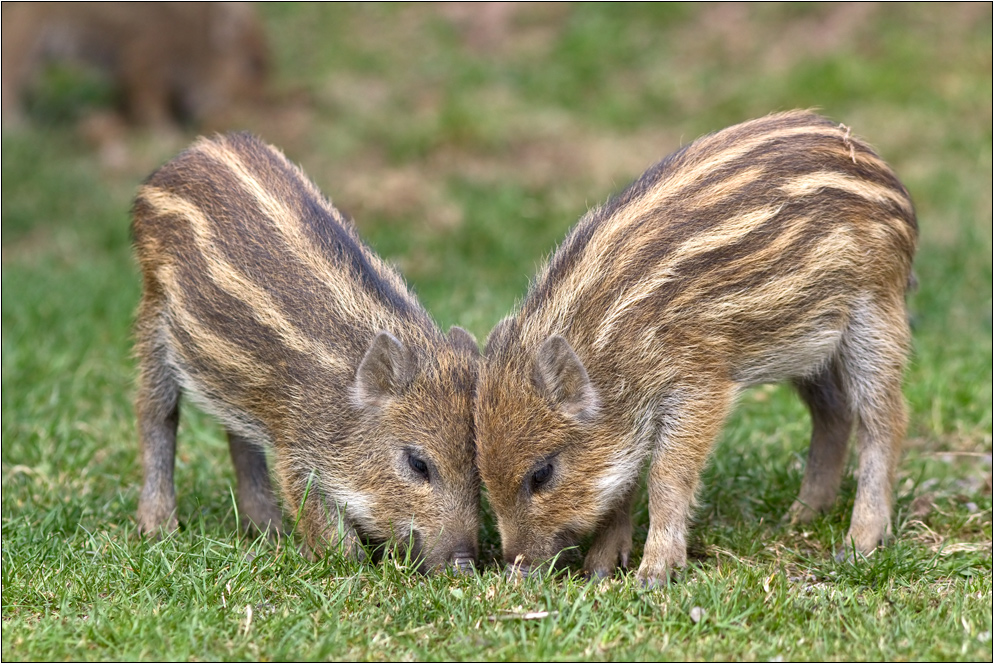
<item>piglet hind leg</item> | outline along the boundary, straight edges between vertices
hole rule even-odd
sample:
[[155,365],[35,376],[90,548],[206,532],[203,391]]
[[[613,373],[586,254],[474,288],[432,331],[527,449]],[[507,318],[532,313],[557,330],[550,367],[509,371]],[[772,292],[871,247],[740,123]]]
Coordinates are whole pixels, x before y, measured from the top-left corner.
[[853,426],[853,415],[839,380],[836,365],[834,361],[814,377],[795,381],[795,386],[810,412],[812,423],[812,432],[805,473],[798,496],[788,511],[788,517],[791,523],[796,524],[810,522],[818,513],[828,510],[836,500],[846,460],[849,440]]
[[177,429],[179,417],[179,389],[163,358],[163,351],[160,349],[141,354],[141,368],[136,406],[144,478],[137,515],[138,529],[143,534],[156,536],[164,532],[172,532],[178,527],[174,481],[174,471]]
[[715,388],[697,390],[693,397],[676,400],[660,413],[660,425],[658,439],[649,471],[648,482],[650,525],[644,553],[638,572],[639,581],[648,586],[665,583],[676,568],[685,567],[687,559],[687,526],[700,475],[734,400],[735,388],[733,383],[723,383]]
[[239,510],[249,523],[244,525],[253,527],[262,533],[266,533],[271,537],[277,537],[282,534],[282,514],[278,506],[271,486],[268,468],[264,451],[257,445],[234,432],[228,431],[229,449],[236,473],[237,483],[237,501]]
[[631,507],[635,491],[634,487],[605,518],[596,534],[593,542],[584,562],[584,572],[592,578],[599,579],[611,576],[617,567],[627,568],[632,548],[632,539],[633,529],[631,515]]
[[859,457],[857,492],[851,522],[842,556],[867,555],[890,537],[893,482],[907,424],[907,416],[901,385],[909,338],[905,306],[902,298],[888,305],[886,301],[867,304],[857,312],[843,341],[842,362],[844,380],[858,418],[856,433]]

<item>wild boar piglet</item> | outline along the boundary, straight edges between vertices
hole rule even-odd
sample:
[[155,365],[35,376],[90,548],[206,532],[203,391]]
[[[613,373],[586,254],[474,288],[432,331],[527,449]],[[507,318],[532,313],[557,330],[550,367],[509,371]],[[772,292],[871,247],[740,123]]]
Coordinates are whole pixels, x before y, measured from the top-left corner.
[[810,410],[813,428],[807,466],[799,495],[789,511],[794,521],[805,521],[833,504],[840,485],[850,434],[855,427],[859,455],[858,488],[846,544],[867,555],[889,534],[893,479],[907,422],[901,384],[910,343],[905,297],[917,240],[916,218],[909,195],[887,164],[845,127],[808,112],[793,111],[743,123],[699,139],[656,164],[620,195],[582,218],[540,272],[519,310],[496,326],[486,342],[475,407],[479,470],[498,522],[505,561],[526,571],[591,533],[595,534],[584,564],[589,574],[607,575],[628,564],[632,543],[631,503],[639,475],[647,459],[650,524],[638,577],[654,584],[685,563],[687,523],[701,471],[736,397],[749,385],[786,381],[793,384]]
[[477,373],[478,347],[471,335],[456,326],[444,335],[394,271],[362,243],[353,226],[280,151],[244,133],[201,140],[154,173],[141,187],[134,205],[132,232],[144,280],[136,326],[136,352],[141,366],[136,407],[145,478],[138,511],[138,526],[146,534],[178,527],[173,471],[181,392],[225,424],[236,473],[238,506],[246,519],[262,529],[282,530],[282,517],[271,488],[265,449],[271,450],[287,514],[297,518],[308,550],[316,554],[338,544],[357,554],[360,542],[379,543],[395,538],[427,569],[450,565],[466,570],[476,558],[479,516],[479,479],[475,468],[471,401]]

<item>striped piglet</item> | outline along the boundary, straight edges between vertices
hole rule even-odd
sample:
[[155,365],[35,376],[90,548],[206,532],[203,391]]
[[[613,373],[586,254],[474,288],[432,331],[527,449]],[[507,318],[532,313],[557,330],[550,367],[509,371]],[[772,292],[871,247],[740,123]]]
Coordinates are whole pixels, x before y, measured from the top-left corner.
[[282,518],[270,486],[265,449],[272,449],[285,508],[297,517],[308,549],[315,554],[336,543],[356,555],[359,542],[400,541],[424,567],[470,567],[477,553],[479,482],[474,462],[471,401],[479,354],[474,338],[458,327],[443,335],[395,272],[360,241],[353,226],[282,153],[243,133],[201,140],[154,173],[139,190],[133,212],[133,237],[145,284],[136,324],[136,351],[140,364],[137,411],[145,478],[138,511],[138,527],[147,534],[178,526],[173,474],[180,392],[224,423],[237,476],[239,511],[260,529],[282,529]]
[[792,382],[811,411],[813,430],[805,477],[789,515],[803,522],[833,504],[839,487],[850,434],[855,426],[859,452],[859,483],[847,542],[859,552],[869,554],[890,531],[892,483],[907,423],[901,385],[910,342],[905,299],[918,232],[910,196],[889,167],[847,128],[808,112],[794,111],[747,122],[701,138],[651,168],[623,193],[581,219],[538,275],[519,311],[496,326],[486,342],[475,409],[479,469],[497,518],[505,560],[525,572],[591,532],[595,535],[584,566],[591,575],[606,575],[627,564],[632,545],[631,501],[638,477],[647,458],[650,525],[638,577],[651,585],[686,563],[687,522],[702,468],[738,395],[749,385],[783,381]]

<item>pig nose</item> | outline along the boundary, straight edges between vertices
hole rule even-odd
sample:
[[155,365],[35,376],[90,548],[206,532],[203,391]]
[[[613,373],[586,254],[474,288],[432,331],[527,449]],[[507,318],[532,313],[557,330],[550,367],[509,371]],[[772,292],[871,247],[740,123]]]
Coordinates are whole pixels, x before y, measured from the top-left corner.
[[526,565],[509,565],[505,571],[505,575],[508,579],[513,581],[526,578],[528,577],[531,571],[530,567]]
[[475,570],[476,546],[470,541],[463,540],[455,543],[448,558],[448,563],[454,568],[457,573],[464,574],[472,574]]
[[522,578],[527,578],[531,571],[531,567],[524,559],[524,555],[517,555],[514,560],[506,569],[506,575],[509,579]]
[[467,552],[458,552],[453,554],[452,559],[452,565],[456,572],[460,574],[471,574],[475,572],[475,564],[474,560],[475,556],[471,552]]

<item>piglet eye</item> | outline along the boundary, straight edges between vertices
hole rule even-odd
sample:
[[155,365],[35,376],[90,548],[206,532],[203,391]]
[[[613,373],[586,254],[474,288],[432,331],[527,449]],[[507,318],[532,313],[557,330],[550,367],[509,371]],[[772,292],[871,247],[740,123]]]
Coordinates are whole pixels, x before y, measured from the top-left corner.
[[543,485],[549,480],[552,474],[553,468],[551,462],[533,473],[531,479],[533,490],[540,488]]
[[409,465],[411,469],[422,477],[425,481],[429,481],[429,470],[427,462],[413,454],[409,454],[408,459]]

